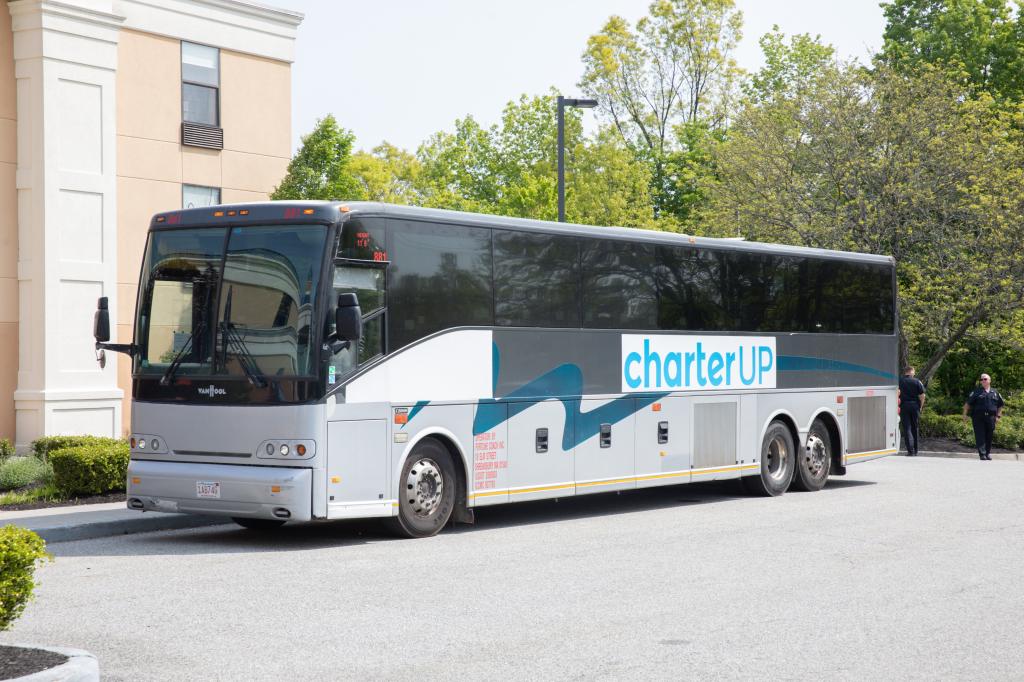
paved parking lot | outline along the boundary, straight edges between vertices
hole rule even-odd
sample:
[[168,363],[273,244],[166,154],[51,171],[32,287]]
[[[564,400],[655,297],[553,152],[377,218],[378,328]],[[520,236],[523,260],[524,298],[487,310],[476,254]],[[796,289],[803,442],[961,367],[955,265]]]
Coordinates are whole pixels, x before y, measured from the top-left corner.
[[336,523],[290,528],[266,537],[220,526],[55,544],[56,561],[40,570],[38,600],[0,641],[73,646],[97,654],[104,679],[514,679],[639,678],[1020,679],[1024,664],[1021,624],[1024,601],[1024,463],[894,457],[858,465],[819,493],[792,493],[777,499],[744,498],[732,484],[714,483],[482,510],[476,524],[427,540],[391,540],[367,524]]

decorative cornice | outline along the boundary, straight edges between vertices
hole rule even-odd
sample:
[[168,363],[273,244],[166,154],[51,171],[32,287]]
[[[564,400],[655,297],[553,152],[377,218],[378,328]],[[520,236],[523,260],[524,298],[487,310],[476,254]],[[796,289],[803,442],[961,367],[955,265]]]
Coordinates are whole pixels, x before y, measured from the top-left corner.
[[118,28],[124,20],[123,16],[117,14],[58,0],[9,0],[8,5],[10,13],[13,17],[33,15],[63,17],[108,27]]

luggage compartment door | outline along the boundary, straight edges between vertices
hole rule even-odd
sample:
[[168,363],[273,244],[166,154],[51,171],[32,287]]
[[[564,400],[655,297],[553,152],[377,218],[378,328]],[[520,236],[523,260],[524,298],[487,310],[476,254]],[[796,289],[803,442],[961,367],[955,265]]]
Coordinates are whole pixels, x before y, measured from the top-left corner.
[[327,491],[328,507],[358,503],[372,503],[377,506],[387,499],[388,443],[388,429],[386,419],[361,420],[329,422],[327,432]]

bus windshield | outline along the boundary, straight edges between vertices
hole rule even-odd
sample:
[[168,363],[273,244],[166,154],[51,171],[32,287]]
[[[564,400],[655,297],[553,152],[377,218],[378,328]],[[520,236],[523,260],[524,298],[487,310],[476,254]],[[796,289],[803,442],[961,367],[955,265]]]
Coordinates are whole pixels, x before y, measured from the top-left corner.
[[313,349],[316,299],[325,247],[326,227],[318,225],[181,229],[152,232],[143,269],[137,325],[138,353],[135,366],[136,375],[160,377],[167,384],[179,375],[243,379],[261,387],[269,377],[313,376],[317,373],[316,354]]

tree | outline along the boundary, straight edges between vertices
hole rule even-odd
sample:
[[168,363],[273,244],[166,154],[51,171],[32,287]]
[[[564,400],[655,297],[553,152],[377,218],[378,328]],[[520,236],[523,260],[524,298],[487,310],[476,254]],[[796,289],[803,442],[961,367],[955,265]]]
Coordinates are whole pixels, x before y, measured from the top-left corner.
[[882,62],[894,68],[909,72],[923,63],[961,70],[976,92],[987,91],[997,99],[1020,102],[1024,94],[1024,16],[1015,16],[1007,0],[895,0],[882,5],[887,23],[882,51],[878,57]]
[[317,122],[313,130],[302,138],[302,146],[289,163],[286,176],[270,197],[276,200],[282,199],[357,200],[365,198],[363,191],[350,169],[351,154],[354,137],[352,133],[339,127],[333,115],[328,115]]
[[741,37],[742,15],[735,7],[733,0],[656,0],[650,5],[649,15],[638,20],[635,32],[624,18],[612,16],[599,33],[589,37],[583,57],[584,74],[579,86],[589,95],[598,99],[601,113],[615,128],[632,151],[650,166],[656,214],[668,212],[685,219],[688,213],[686,202],[679,203],[669,155],[678,149],[673,143],[685,140],[685,136],[676,137],[675,126],[700,124],[715,130],[725,124],[739,71],[731,55]]
[[419,202],[419,195],[417,189],[422,166],[413,154],[384,141],[370,152],[359,151],[352,155],[349,167],[351,173],[360,186],[361,196],[367,200],[398,204],[415,204]]
[[[522,97],[506,106],[500,124],[485,130],[469,116],[456,122],[454,132],[438,132],[419,148],[417,157],[422,167],[417,187],[421,203],[431,206],[548,220],[557,220],[557,150],[556,93],[542,97]],[[570,109],[565,112],[566,178],[566,212],[568,220],[600,225],[648,225],[652,223],[649,187],[650,179],[646,166],[635,158],[614,133],[604,131],[591,140],[583,136],[580,111]]]
[[799,97],[809,89],[822,74],[826,74],[835,63],[835,52],[833,46],[820,42],[820,36],[811,37],[808,33],[791,36],[788,45],[784,35],[776,24],[770,32],[761,37],[759,41],[765,60],[765,65],[752,76],[744,88],[745,96],[757,103],[766,103],[783,99],[791,99]]
[[896,259],[900,290],[900,361],[907,364],[911,351],[923,359],[919,372],[927,383],[949,350],[979,324],[996,322],[1024,306],[1024,260],[1017,255],[1024,244],[1024,230],[1019,220],[1024,204],[1024,181],[1020,114],[997,106],[988,94],[972,99],[961,84],[937,69],[924,66],[913,76],[882,68],[870,73],[854,65],[835,65],[800,96],[746,105],[715,155],[721,181],[715,185],[707,219],[719,234],[740,234],[760,240],[892,255]]

